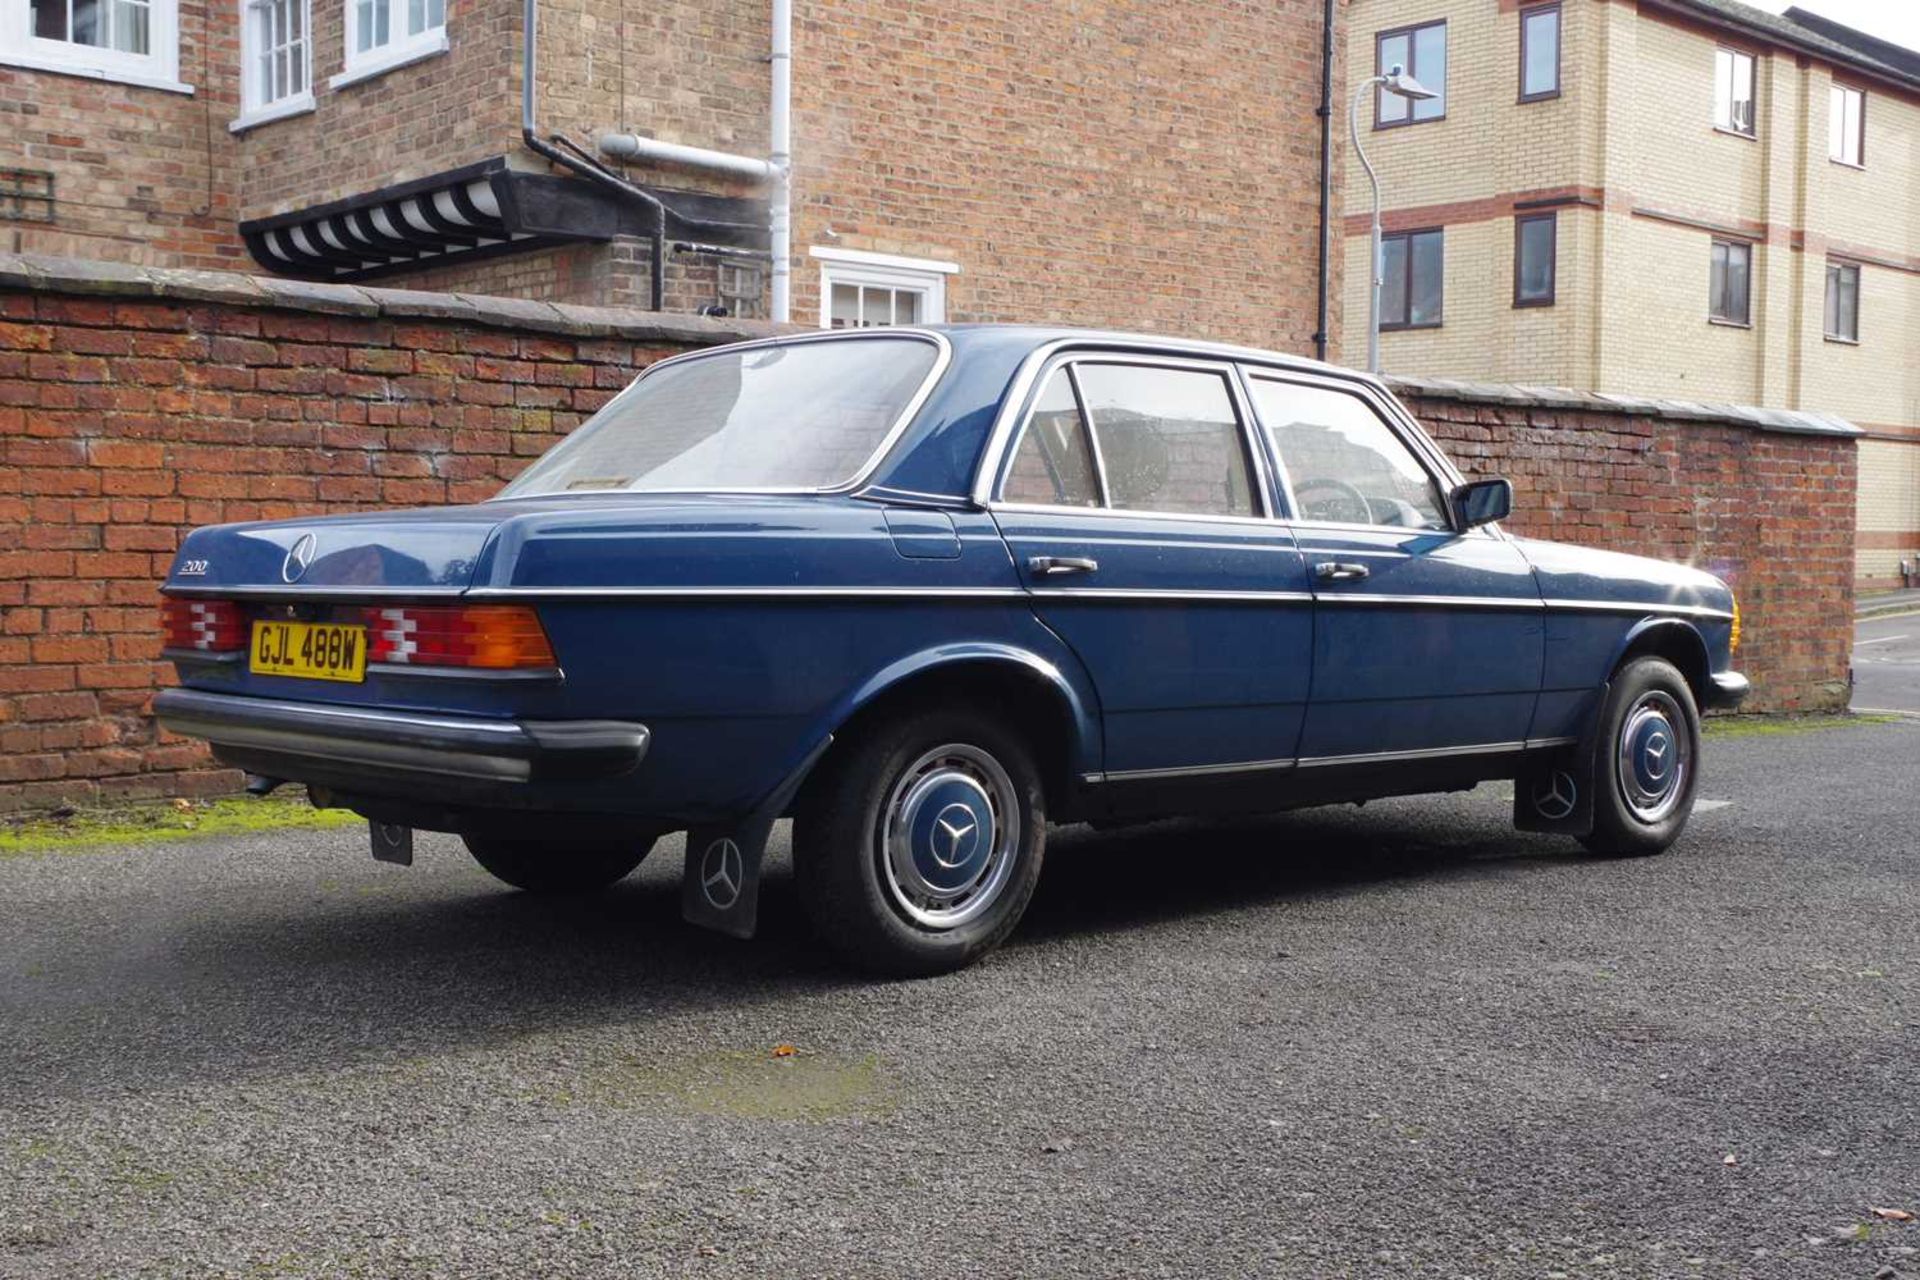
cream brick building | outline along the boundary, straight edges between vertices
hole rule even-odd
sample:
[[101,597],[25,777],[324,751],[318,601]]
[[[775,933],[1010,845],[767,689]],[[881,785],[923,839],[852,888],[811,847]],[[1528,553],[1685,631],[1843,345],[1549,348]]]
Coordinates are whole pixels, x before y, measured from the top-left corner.
[[[1728,0],[1352,0],[1347,30],[1352,77],[1394,61],[1444,97],[1415,106],[1362,100],[1361,140],[1383,179],[1389,281],[1383,292],[1382,368],[1391,373],[1499,380],[1833,413],[1861,426],[1858,573],[1862,588],[1896,585],[1899,561],[1920,561],[1920,55],[1790,11],[1784,18]],[[1359,164],[1347,165],[1345,351],[1356,361],[1366,349],[1369,190]],[[1516,289],[1522,226],[1532,219],[1526,285]]]

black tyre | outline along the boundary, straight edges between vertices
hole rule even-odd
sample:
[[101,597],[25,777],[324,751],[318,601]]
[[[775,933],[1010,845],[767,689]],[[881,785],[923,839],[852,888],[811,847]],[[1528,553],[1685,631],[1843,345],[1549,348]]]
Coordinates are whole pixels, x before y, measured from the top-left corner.
[[1679,837],[1692,811],[1698,779],[1700,748],[1699,716],[1692,692],[1681,672],[1665,659],[1644,656],[1628,663],[1616,673],[1601,719],[1595,751],[1593,831],[1581,839],[1590,851],[1609,857],[1646,856],[1663,852]]
[[906,712],[860,731],[823,764],[824,774],[811,781],[794,821],[796,883],[816,934],[844,959],[864,970],[899,976],[926,976],[962,968],[991,950],[1011,932],[1029,903],[1040,872],[1045,844],[1044,791],[1031,751],[1018,736],[991,718],[960,708],[938,707]]
[[652,841],[577,847],[562,841],[517,840],[467,835],[462,837],[470,853],[483,869],[510,886],[536,894],[577,894],[597,891],[616,883],[634,870],[651,851]]

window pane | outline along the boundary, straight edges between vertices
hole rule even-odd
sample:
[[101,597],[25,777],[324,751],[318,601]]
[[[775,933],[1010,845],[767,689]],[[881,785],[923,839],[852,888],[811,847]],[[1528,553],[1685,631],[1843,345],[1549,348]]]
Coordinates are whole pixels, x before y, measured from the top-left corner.
[[1440,324],[1442,315],[1443,275],[1443,246],[1441,232],[1424,232],[1409,238],[1411,262],[1408,310],[1408,324]]
[[36,38],[65,41],[69,38],[67,0],[38,0],[32,7],[32,33]]
[[1714,120],[1715,125],[1722,128],[1732,128],[1731,106],[1732,98],[1732,53],[1726,50],[1715,50],[1715,79]]
[[1710,316],[1723,319],[1728,318],[1727,284],[1727,268],[1728,246],[1720,242],[1713,242],[1710,251]]
[[1383,325],[1407,323],[1407,241],[1405,237],[1389,237],[1382,240],[1382,269],[1383,279],[1380,308],[1380,321]]
[[1444,115],[1447,65],[1447,28],[1443,23],[1419,28],[1413,35],[1413,64],[1410,71],[1423,87],[1436,94],[1435,98],[1416,101],[1412,104],[1414,120],[1434,119]]
[[1089,440],[1065,369],[1052,374],[1028,421],[1002,489],[1002,498],[1010,502],[1092,507],[1100,504]]
[[1839,306],[1839,267],[1830,264],[1826,269],[1826,279],[1824,309],[1824,332],[1830,336],[1838,336],[1840,331]]
[[896,324],[911,325],[919,322],[919,309],[920,295],[916,292],[897,289],[894,293],[894,320]]
[[1858,340],[1858,304],[1859,268],[1847,266],[1838,268],[1836,272],[1837,316],[1838,324],[1835,332],[1837,336],[1850,340]]
[[1738,323],[1746,323],[1748,319],[1748,298],[1750,250],[1748,246],[1728,244],[1725,248],[1725,313],[1723,318]]
[[1253,513],[1247,462],[1230,393],[1224,376],[1208,372],[1124,365],[1080,365],[1078,372],[1107,477],[1109,503],[1115,508],[1187,513],[1249,515]]
[[1424,468],[1405,445],[1364,401],[1344,391],[1254,379],[1250,382],[1255,409],[1285,465],[1301,519],[1431,529],[1448,528],[1436,488]]
[[406,31],[409,35],[420,34],[426,27],[426,0],[408,0],[407,19],[408,24]]
[[1829,103],[1829,154],[1832,159],[1845,160],[1845,90],[1836,85],[1830,88]]
[[1516,296],[1520,301],[1549,301],[1554,295],[1556,220],[1551,217],[1522,219],[1517,225],[1518,249]]
[[857,286],[842,284],[833,284],[829,320],[831,329],[858,327],[859,319],[859,290]]
[[1546,9],[1523,14],[1523,48],[1524,56],[1522,95],[1547,94],[1558,89],[1558,55],[1560,12],[1556,9]]
[[[1379,40],[1377,74],[1386,74],[1396,65],[1407,67],[1411,56],[1408,34],[1402,33]],[[1377,91],[1379,120],[1386,123],[1401,122],[1408,118],[1409,101],[1399,95],[1388,93],[1383,90]]]
[[72,19],[72,42],[82,45],[104,47],[106,43],[101,6],[102,0],[73,0],[71,9]]
[[427,29],[437,29],[445,26],[445,0],[427,0]]
[[831,486],[852,479],[875,451],[932,369],[938,354],[932,344],[915,338],[824,339],[774,347],[752,347],[697,356],[645,375],[504,490],[517,495],[612,489],[641,490]]

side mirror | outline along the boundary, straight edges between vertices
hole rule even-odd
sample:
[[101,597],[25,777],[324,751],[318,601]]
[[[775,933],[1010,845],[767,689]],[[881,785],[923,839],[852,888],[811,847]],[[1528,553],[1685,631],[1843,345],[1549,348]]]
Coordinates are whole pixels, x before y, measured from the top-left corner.
[[1452,490],[1449,498],[1458,525],[1464,529],[1483,525],[1505,519],[1511,514],[1513,503],[1512,483],[1503,477],[1461,484]]

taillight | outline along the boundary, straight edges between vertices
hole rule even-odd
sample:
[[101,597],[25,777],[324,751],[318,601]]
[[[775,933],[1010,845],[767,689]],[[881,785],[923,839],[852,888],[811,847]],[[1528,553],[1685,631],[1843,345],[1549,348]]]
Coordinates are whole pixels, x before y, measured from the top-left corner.
[[483,605],[479,606],[384,606],[365,609],[364,619],[369,629],[368,658],[369,662],[501,670],[555,667],[552,649],[534,610],[524,606]]
[[247,642],[245,620],[238,605],[229,600],[194,600],[164,597],[159,608],[165,647],[210,652],[232,652],[245,650]]

